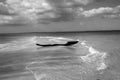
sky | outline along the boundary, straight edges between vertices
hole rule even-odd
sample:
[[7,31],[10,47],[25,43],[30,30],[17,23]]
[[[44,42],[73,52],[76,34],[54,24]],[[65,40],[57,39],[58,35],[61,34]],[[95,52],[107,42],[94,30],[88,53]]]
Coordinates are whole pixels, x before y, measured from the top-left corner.
[[0,33],[24,32],[52,32],[71,31],[87,31],[106,30],[120,30],[119,26],[120,24],[120,0],[22,0],[0,0]]

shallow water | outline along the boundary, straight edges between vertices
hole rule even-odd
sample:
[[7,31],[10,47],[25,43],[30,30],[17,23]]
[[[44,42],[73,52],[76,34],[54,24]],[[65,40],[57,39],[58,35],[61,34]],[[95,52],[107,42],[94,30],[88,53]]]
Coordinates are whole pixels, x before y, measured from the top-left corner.
[[[79,56],[81,56],[85,55],[89,53],[88,49],[84,47],[76,45],[71,47],[61,47],[43,48],[42,49],[40,48],[35,46],[35,44],[32,48],[33,43],[31,45],[24,49],[16,50],[13,49],[11,52],[11,48],[8,52],[4,50],[0,52],[0,79],[3,80],[18,80],[18,79],[15,78],[19,78],[19,80],[21,80],[29,79],[34,80],[34,78],[32,74],[29,70],[28,71],[25,66],[30,65],[30,66],[30,68],[41,67],[37,71],[41,70],[47,72],[43,69],[49,69],[47,73],[48,73],[50,69],[50,72],[54,72],[55,71],[51,69],[53,68],[57,68],[58,70],[57,69],[58,73],[60,71],[61,73],[62,69],[60,68],[63,68],[63,71],[66,70],[66,66],[67,68],[69,67],[73,68],[73,72],[72,73],[68,68],[68,72],[66,71],[68,74],[69,70],[71,74],[69,75],[73,75],[74,71],[74,69],[78,69],[77,68],[73,66],[79,66],[78,70],[82,70],[81,72],[86,70],[87,69],[93,71],[91,72],[96,72],[94,69],[92,70],[93,66],[89,65],[91,67],[86,67],[86,64],[83,63]],[[113,70],[109,72],[115,72],[113,73],[119,74],[119,67],[118,67],[120,64],[116,62],[118,60],[120,60],[116,58],[120,58],[119,57],[120,39],[120,32],[91,32],[87,33],[30,33],[16,34],[12,34],[0,35],[1,44],[9,43],[12,41],[19,41],[23,40],[24,42],[24,38],[27,39],[37,36],[38,37],[43,36],[62,37],[74,39],[78,39],[81,41],[86,41],[87,46],[91,46],[95,49],[101,52],[105,52],[113,56],[113,58],[112,62],[117,65],[113,66],[111,63],[110,66],[112,65],[112,67],[108,67]],[[80,75],[78,76],[83,75],[80,73],[73,76]],[[33,64],[31,65],[32,62],[36,62],[33,66]],[[116,59],[117,60],[115,62],[114,59],[115,57]],[[85,68],[83,71],[82,69],[83,67]],[[106,70],[107,72],[110,70]],[[20,46],[21,44],[17,45]],[[66,75],[66,76],[70,77],[67,75]],[[94,77],[90,78],[93,79],[93,78]],[[108,73],[107,75],[109,75]],[[107,78],[105,79],[107,80]],[[74,67],[71,67],[72,66]],[[96,73],[95,74],[96,76]]]

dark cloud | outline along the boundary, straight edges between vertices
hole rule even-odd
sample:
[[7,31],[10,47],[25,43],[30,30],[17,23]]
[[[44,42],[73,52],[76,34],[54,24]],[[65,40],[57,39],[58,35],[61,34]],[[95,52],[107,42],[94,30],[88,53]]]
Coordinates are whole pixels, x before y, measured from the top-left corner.
[[[47,24],[45,23],[58,22],[66,22],[75,20],[75,16],[73,12],[68,12],[64,10],[60,10],[56,12],[53,12],[56,14],[55,17],[45,18],[41,18],[43,19],[39,18],[38,21],[39,23],[42,23],[45,24],[43,23]],[[41,22],[39,22],[39,21],[40,21]]]
[[5,15],[9,16],[7,15],[12,16],[16,14],[12,13],[11,12],[10,14],[9,9],[5,4],[1,3],[0,4],[0,15]]
[[5,3],[6,0],[0,0],[0,2]]
[[[54,22],[63,22],[74,21],[76,16],[75,10],[82,5],[79,4],[74,2],[74,0],[66,0],[66,3],[62,2],[65,0],[57,1],[59,0],[49,0],[50,5],[54,8],[53,9],[51,12],[56,16],[52,17],[49,17],[45,18],[47,17],[40,18],[39,17],[38,22],[44,24],[48,24]],[[69,3],[70,3],[70,5],[66,4]],[[46,13],[47,13],[47,11],[43,12]]]

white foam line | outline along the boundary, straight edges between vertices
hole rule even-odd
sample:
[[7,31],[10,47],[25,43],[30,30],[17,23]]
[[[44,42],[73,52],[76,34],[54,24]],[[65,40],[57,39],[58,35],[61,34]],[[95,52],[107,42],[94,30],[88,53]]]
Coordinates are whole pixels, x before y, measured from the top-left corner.
[[106,68],[107,66],[105,63],[104,58],[106,58],[107,53],[105,52],[100,52],[92,47],[93,46],[87,46],[86,42],[85,44],[86,41],[84,41],[80,44],[82,45],[86,48],[88,48],[88,50],[90,53],[85,56],[80,56],[80,57],[84,62],[88,62],[89,63],[93,62],[97,60],[97,56],[100,56],[100,61],[99,62],[101,63],[98,63],[97,68],[97,70],[101,70]]

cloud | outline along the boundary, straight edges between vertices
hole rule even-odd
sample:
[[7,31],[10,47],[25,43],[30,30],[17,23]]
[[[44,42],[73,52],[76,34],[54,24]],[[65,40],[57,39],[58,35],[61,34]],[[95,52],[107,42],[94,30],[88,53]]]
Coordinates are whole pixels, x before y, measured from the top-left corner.
[[56,13],[60,16],[58,17],[56,17],[48,21],[52,22],[56,21],[57,22],[64,21],[62,22],[69,21],[73,21],[77,18],[75,17],[80,18],[81,18],[81,16],[85,17],[86,18],[92,17],[100,15],[105,18],[115,18],[113,19],[118,18],[120,18],[120,5],[119,5],[115,7],[104,7],[94,8],[89,10],[85,10],[85,9],[81,7],[77,7],[76,10],[72,10],[71,12],[64,11],[60,11],[63,13]]
[[41,12],[52,9],[52,7],[44,0],[7,0],[6,2],[13,11],[18,12],[25,14],[34,13]]
[[11,20],[12,20],[14,19],[10,16],[8,16],[0,15],[0,24],[10,23],[8,22]]
[[[93,17],[99,15],[103,15],[105,17],[115,18],[119,16],[120,16],[120,5],[119,5],[115,7],[105,7],[95,8],[87,10],[85,10],[83,5],[87,5],[94,1],[95,0],[54,0],[56,1],[52,0],[6,0],[6,2],[7,4],[2,5],[3,8],[6,8],[4,9],[3,10],[0,6],[0,19],[1,23],[8,23],[6,22],[11,20],[8,18],[9,19],[5,18],[8,17],[15,18],[15,19],[12,20],[16,20],[16,19],[16,17],[11,16],[11,14],[15,14],[15,16],[20,16],[18,18],[22,16],[22,18],[27,18],[24,20],[30,20],[27,22],[33,22],[39,24],[48,24],[54,22],[64,22],[73,21],[77,18],[86,17]],[[3,13],[7,12],[6,13],[6,14]],[[22,24],[21,22],[20,24]],[[1,3],[0,5],[1,6]],[[14,21],[13,22],[14,24]]]
[[0,2],[0,15],[15,15],[13,14],[9,11],[9,7],[5,4]]
[[[66,2],[64,2],[64,0],[59,1],[57,0],[56,1],[56,2],[52,0],[46,1],[48,0],[6,0],[7,6],[7,8],[9,8],[8,12],[9,11],[11,13],[17,14],[19,16],[25,16],[25,18],[29,18],[28,19],[35,22],[36,23],[46,23],[44,24],[54,22],[60,22],[73,21],[75,18],[75,14],[73,13],[75,13],[74,9],[75,9],[79,6],[76,6],[77,4],[82,5],[86,5],[93,1],[94,0],[73,0],[69,1],[71,0],[66,0]],[[53,5],[58,5],[56,6]]]
[[94,1],[95,0],[74,0],[78,3],[81,4],[86,5]]
[[102,8],[87,10],[89,11],[84,11],[81,13],[79,13],[85,16],[85,17],[89,17],[94,16],[100,14],[107,13],[111,13],[113,10],[113,8],[107,7],[100,7]]
[[78,10],[77,14],[80,16],[83,15],[81,16],[87,17],[91,17],[96,16],[101,14],[102,15],[107,15],[107,14],[112,16],[113,17],[114,17],[120,14],[120,6],[115,6],[117,7],[112,8],[114,7],[104,7],[96,8],[88,10],[83,10],[81,13],[81,10]]
[[[42,23],[57,22],[72,21],[74,19],[74,15],[72,11],[73,6],[72,8],[68,8],[72,6],[66,7],[67,6],[62,6],[64,4],[60,3],[62,4],[58,4],[57,3],[54,2],[55,5],[56,3],[57,5],[57,6],[58,7],[52,5],[51,3],[44,0],[37,0],[32,2],[28,2],[31,0],[25,0],[20,2],[14,1],[8,0],[8,4],[11,5],[8,7],[11,7],[13,11],[13,12],[18,13],[18,14],[26,17],[30,19],[30,20],[34,20],[34,22],[38,23]],[[58,6],[58,5],[61,5],[61,6]],[[73,3],[72,0],[71,2]],[[40,5],[41,3],[41,7]]]
[[[6,4],[5,4],[1,2],[0,3],[0,24],[6,24],[10,22],[12,22],[10,21],[15,19],[14,18],[16,19],[16,16],[20,17],[22,16],[23,18],[23,16],[28,19],[30,20],[34,20],[39,17],[41,18],[40,15],[38,15],[36,14],[40,13],[42,14],[41,16],[45,17],[44,16],[45,14],[43,15],[43,12],[46,12],[52,8],[47,4],[48,3],[44,1],[46,0],[34,0],[36,1],[32,0],[6,0]],[[50,15],[48,16],[53,16],[51,15]],[[13,23],[14,21],[12,21]]]

